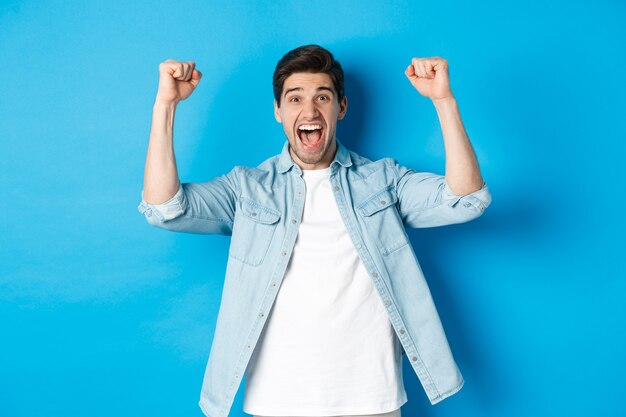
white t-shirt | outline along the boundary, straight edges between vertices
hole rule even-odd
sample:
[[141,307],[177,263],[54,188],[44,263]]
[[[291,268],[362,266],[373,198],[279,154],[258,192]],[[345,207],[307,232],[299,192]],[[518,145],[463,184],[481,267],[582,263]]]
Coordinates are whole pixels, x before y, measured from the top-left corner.
[[285,276],[247,369],[243,411],[252,415],[291,416],[329,416],[385,413],[400,408],[407,400],[403,384],[401,346],[374,285],[359,257],[348,234],[335,201],[329,180],[330,168],[315,170],[302,170],[306,186],[306,197],[303,216],[294,249]]

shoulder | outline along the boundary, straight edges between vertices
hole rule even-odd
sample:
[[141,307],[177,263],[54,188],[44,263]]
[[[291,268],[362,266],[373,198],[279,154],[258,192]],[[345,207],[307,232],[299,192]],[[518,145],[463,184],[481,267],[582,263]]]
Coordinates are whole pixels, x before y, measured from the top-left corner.
[[255,167],[240,165],[235,166],[231,172],[234,172],[240,182],[252,182],[265,185],[271,185],[277,177],[277,164],[280,155],[275,155],[265,160]]
[[396,168],[397,163],[395,159],[390,157],[386,157],[374,160],[368,158],[349,150],[353,166],[349,166],[349,173],[353,178],[353,180],[364,180],[369,178],[372,176],[381,176],[385,177],[394,176],[397,171]]

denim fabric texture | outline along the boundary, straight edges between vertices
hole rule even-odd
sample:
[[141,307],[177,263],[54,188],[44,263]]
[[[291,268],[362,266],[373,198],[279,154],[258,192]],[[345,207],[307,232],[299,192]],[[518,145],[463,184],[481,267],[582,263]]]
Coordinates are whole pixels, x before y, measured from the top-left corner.
[[[179,232],[232,235],[221,302],[199,401],[202,411],[209,417],[227,417],[247,366],[279,289],[297,237],[304,204],[305,186],[301,169],[292,161],[286,140],[282,152],[268,159],[255,168],[236,166],[228,173],[207,182],[181,184],[176,194],[163,204],[151,205],[142,200],[138,208],[152,226]],[[480,216],[492,201],[485,182],[480,190],[467,195],[455,195],[450,189],[444,176],[410,169],[389,158],[372,161],[348,150],[337,140],[337,152],[331,164],[330,180],[340,213],[357,252],[367,270],[387,311],[389,319],[408,359],[433,405],[461,390],[464,380],[455,362],[427,284],[405,229],[432,227],[467,222]]]

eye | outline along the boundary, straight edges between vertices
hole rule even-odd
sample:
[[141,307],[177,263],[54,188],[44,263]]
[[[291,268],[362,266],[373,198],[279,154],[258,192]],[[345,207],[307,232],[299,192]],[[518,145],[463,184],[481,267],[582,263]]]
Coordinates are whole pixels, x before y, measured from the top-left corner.
[[291,96],[293,97],[289,98],[289,102],[298,102],[299,100],[299,98],[295,96]]
[[320,102],[321,101],[325,101],[329,100],[329,97],[325,95],[323,95],[319,97]]

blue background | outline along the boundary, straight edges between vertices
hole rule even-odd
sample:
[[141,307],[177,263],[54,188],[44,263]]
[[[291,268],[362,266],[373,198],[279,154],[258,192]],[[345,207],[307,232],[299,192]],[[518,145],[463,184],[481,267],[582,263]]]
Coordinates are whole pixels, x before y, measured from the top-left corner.
[[[402,416],[623,416],[626,327],[624,249],[624,127],[626,7],[621,1],[528,1],[505,5],[501,1],[289,2],[112,1],[100,2],[2,1],[0,8],[0,227],[0,416],[202,416],[197,403],[220,300],[229,238],[170,233],[148,226],[138,210],[159,61],[167,59],[194,60],[204,76],[196,92],[178,107],[174,141],[181,181],[205,181],[228,171],[235,165],[255,165],[280,151],[285,137],[273,117],[271,77],[277,59],[300,44],[317,43],[329,48],[345,67],[349,107],[346,119],[340,123],[339,137],[346,146],[370,158],[389,156],[419,170],[443,173],[445,157],[439,123],[432,103],[415,91],[402,73],[412,57],[442,56],[448,60],[453,91],[494,201],[481,218],[466,224],[409,231],[467,385],[456,395],[433,408],[404,357],[405,384],[409,399]],[[243,384],[230,413],[242,417]]]

